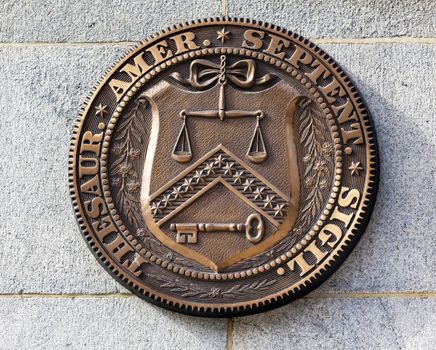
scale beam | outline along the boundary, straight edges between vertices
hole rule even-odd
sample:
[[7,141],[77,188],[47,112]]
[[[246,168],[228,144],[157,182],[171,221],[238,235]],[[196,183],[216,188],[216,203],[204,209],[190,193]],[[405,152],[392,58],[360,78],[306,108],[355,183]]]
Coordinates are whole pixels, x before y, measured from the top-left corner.
[[264,118],[264,114],[262,110],[253,111],[233,110],[227,110],[229,111],[223,110],[224,111],[218,110],[192,111],[187,112],[189,111],[181,110],[180,114],[182,118],[187,117],[211,118],[218,118],[222,120],[226,118],[233,118],[252,117],[256,117],[260,119]]

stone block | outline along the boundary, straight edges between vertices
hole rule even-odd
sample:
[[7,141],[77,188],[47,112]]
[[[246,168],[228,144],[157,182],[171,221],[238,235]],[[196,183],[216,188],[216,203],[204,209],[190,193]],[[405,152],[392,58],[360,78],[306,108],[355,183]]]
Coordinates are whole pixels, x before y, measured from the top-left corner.
[[433,350],[436,345],[436,336],[434,330],[436,316],[433,311],[436,306],[435,299],[382,298],[356,299],[351,298],[341,299],[303,299],[280,309],[256,316],[234,319],[233,330],[233,350],[252,349],[312,349],[335,350],[363,350],[372,349],[395,350]]
[[70,136],[74,122],[87,95],[104,71],[126,49],[117,47],[101,47],[93,49],[32,47],[34,48],[1,48],[0,59],[3,79],[0,89],[0,105],[3,111],[0,126],[0,188],[0,200],[2,207],[0,214],[0,293],[26,292],[73,293],[115,292],[119,291],[118,285],[98,264],[86,247],[76,224],[69,195],[67,166]]
[[0,323],[0,333],[2,337],[2,343],[1,348],[6,350],[13,349],[94,349],[145,349],[149,350],[158,349],[224,349],[226,342],[226,319],[204,319],[173,313],[148,304],[134,297],[120,298],[88,298],[84,297],[72,298],[0,298],[0,313],[4,321]]
[[255,1],[245,0],[228,0],[228,15],[233,16],[250,18],[268,22],[284,27],[308,38],[355,38],[404,36],[419,37],[434,37],[436,32],[436,2],[431,0],[417,1],[401,1],[389,0],[380,2],[375,0],[367,1],[361,0],[357,1],[349,0],[342,1],[330,0],[325,1],[321,0],[311,1],[297,0],[293,1],[283,0],[265,1],[259,0]]
[[152,34],[175,24],[199,18],[220,16],[220,0],[187,0],[180,2],[176,0],[164,1],[141,1],[137,0],[125,1],[118,0],[114,1],[110,0],[87,1],[81,0],[71,2],[53,0],[45,1],[41,0],[25,1],[4,0],[0,5],[0,15],[2,19],[0,23],[0,42],[97,42],[142,41],[148,36]]

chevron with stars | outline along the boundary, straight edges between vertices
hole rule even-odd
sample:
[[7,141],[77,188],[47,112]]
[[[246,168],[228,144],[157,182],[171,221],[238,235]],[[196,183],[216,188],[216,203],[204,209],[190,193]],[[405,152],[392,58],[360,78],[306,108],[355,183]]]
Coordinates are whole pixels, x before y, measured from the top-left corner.
[[175,212],[179,212],[181,208],[191,203],[193,199],[197,197],[200,192],[204,192],[210,189],[212,183],[221,182],[231,189],[236,191],[259,212],[267,217],[274,225],[279,225],[285,217],[290,199],[266,180],[259,176],[242,161],[221,145],[200,159],[172,181],[152,195],[150,203],[151,212],[155,221],[161,224]]

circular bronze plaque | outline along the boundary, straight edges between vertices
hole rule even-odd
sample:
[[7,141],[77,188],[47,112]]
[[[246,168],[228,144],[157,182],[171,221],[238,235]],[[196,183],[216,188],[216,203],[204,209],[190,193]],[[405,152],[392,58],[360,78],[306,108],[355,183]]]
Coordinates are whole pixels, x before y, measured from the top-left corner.
[[74,130],[69,163],[70,185],[75,212],[84,237],[100,263],[122,284],[140,297],[171,310],[202,316],[230,316],[250,314],[282,305],[304,294],[325,280],[347,255],[359,238],[369,218],[375,198],[378,178],[376,141],[370,118],[355,88],[339,66],[323,51],[298,35],[271,25],[235,19],[210,19],[172,27],[151,38],[129,52],[105,75],[88,100]]

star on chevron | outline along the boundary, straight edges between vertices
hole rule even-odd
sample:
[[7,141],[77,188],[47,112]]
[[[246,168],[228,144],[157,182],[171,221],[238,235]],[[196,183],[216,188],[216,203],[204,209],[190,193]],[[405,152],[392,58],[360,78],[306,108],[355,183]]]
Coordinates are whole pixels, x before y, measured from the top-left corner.
[[254,179],[248,179],[244,182],[243,187],[244,185],[243,190],[245,192],[252,192],[252,190]]
[[180,185],[184,187],[184,191],[186,192],[190,190],[193,190],[194,189],[193,184],[193,178],[185,178],[183,183],[184,184]]
[[164,195],[161,202],[159,203],[162,203],[164,208],[165,208],[169,205],[171,205],[171,195]]
[[225,162],[225,158],[220,154],[219,156],[214,159],[214,164],[218,166],[220,169],[222,166]]
[[263,193],[262,195],[263,191],[264,193],[265,187],[262,187],[256,186],[256,188],[253,193],[254,193],[254,199],[257,200],[257,199],[262,200],[263,198]]
[[205,182],[204,177],[203,179],[204,174],[203,173],[204,170],[196,170],[196,172],[194,176],[193,175],[193,179],[195,179],[197,184],[201,182]]
[[277,204],[274,208],[275,211],[274,216],[283,216],[284,214],[284,210],[285,204],[281,203],[283,204]]
[[207,173],[207,175],[212,174],[210,173],[215,174],[214,166],[214,162],[209,162],[211,163],[206,164],[204,168],[204,169]]
[[273,206],[273,202],[275,198],[275,197],[276,196],[272,195],[273,196],[267,195],[264,200],[264,207],[267,208],[272,208]]
[[177,186],[179,187],[174,187],[172,192],[171,193],[172,196],[174,196],[174,199],[178,199],[178,198],[182,199],[183,198],[182,195],[182,186]]
[[162,212],[161,202],[153,202],[151,208],[153,215],[161,214]]
[[347,168],[351,171],[351,175],[359,175],[360,171],[364,170],[363,169],[360,162],[355,162],[357,163],[352,162],[350,166]]
[[229,175],[231,176],[233,175],[232,170],[235,163],[233,161],[232,163],[228,162],[223,168],[224,169],[224,173],[225,175]]
[[240,171],[236,171],[233,175],[234,180],[233,183],[237,183],[241,184],[242,182],[242,177],[244,173],[244,170]]
[[101,102],[98,106],[94,107],[96,111],[95,114],[97,116],[99,116],[103,118],[108,112],[106,109],[107,107],[106,105],[102,105]]
[[224,28],[220,31],[217,31],[217,39],[221,41],[224,44],[226,40],[229,40],[230,38],[230,32]]

